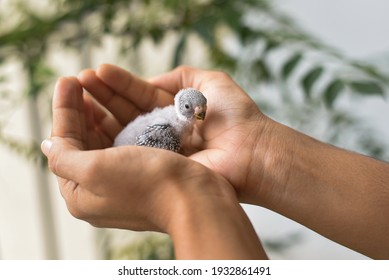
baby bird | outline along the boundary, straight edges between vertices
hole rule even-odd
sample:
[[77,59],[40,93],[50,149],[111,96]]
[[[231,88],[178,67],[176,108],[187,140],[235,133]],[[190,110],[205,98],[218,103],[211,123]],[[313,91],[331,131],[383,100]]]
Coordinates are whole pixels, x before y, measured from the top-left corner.
[[207,100],[201,92],[193,88],[187,88],[179,91],[174,98],[174,104],[163,108],[155,108],[152,112],[141,115],[131,122],[119,133],[115,139],[113,146],[134,145],[160,148],[176,152],[180,152],[181,148],[182,136],[189,130],[196,120],[204,120],[207,108]]

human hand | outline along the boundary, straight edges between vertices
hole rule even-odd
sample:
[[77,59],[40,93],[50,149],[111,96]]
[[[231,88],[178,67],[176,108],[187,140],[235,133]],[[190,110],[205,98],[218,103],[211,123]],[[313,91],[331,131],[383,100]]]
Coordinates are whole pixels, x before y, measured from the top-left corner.
[[204,71],[186,67],[180,67],[173,71],[152,79],[148,82],[144,81],[117,67],[110,65],[103,65],[95,71],[91,70],[83,71],[79,76],[81,84],[104,106],[115,116],[122,128],[139,114],[150,111],[156,107],[162,107],[172,103],[175,93],[186,87],[195,87],[204,93],[208,100],[208,108],[206,120],[200,124],[198,122],[187,142],[183,144],[186,155],[221,174],[233,184],[242,202],[253,202],[253,193],[257,193],[260,189],[257,183],[258,177],[262,176],[264,171],[261,166],[250,166],[254,156],[259,157],[258,153],[253,154],[259,142],[260,138],[268,120],[260,111],[252,99],[227,75],[221,72]]
[[389,211],[388,200],[389,164],[323,143],[274,121],[263,115],[251,99],[226,74],[182,67],[151,80],[153,85],[172,93],[189,86],[197,88],[204,93],[208,100],[208,117],[198,131],[197,141],[192,143],[200,150],[189,156],[221,174],[230,181],[237,191],[240,201],[261,205],[300,223],[337,242],[374,258],[388,258],[387,237],[389,232],[388,215]]
[[[112,140],[119,126],[113,116],[107,114],[90,98],[82,92],[82,88],[76,78],[61,78],[57,84],[53,100],[53,124],[51,140],[43,142],[42,149],[48,157],[50,169],[57,175],[61,192],[65,199],[70,212],[75,216],[97,226],[124,228],[136,230],[150,230],[167,231],[168,219],[173,218],[170,198],[174,200],[179,185],[187,185],[203,183],[195,181],[202,178],[204,173],[209,177],[208,171],[202,166],[179,155],[161,150],[149,152],[141,152],[146,148],[140,147],[133,149],[125,147],[106,149],[100,149],[112,146]],[[192,178],[193,174],[199,175]],[[191,178],[191,182],[186,182]]]
[[264,132],[266,125],[270,120],[261,112],[255,103],[226,73],[214,71],[206,71],[188,67],[180,67],[170,72],[149,80],[153,85],[170,93],[177,92],[180,88],[193,87],[202,91],[208,100],[207,118],[202,124],[197,126],[188,144],[192,149],[189,157],[221,174],[230,181],[236,190],[240,201],[250,203],[257,204],[257,193],[263,188],[258,185],[258,178],[264,175],[264,166],[251,164],[256,160],[262,159],[263,155],[259,155],[257,147],[261,143],[260,139]]
[[237,201],[233,188],[221,175],[217,174],[200,164],[181,155],[160,149],[132,146],[109,148],[118,125],[114,117],[100,108],[95,101],[84,95],[81,86],[76,78],[63,78],[58,81],[53,100],[53,125],[51,138],[42,142],[42,150],[48,159],[50,169],[57,175],[60,190],[71,213],[76,217],[99,227],[109,227],[136,230],[152,230],[170,233],[174,243],[177,258],[226,258],[231,259],[266,258],[266,255],[247,217]]

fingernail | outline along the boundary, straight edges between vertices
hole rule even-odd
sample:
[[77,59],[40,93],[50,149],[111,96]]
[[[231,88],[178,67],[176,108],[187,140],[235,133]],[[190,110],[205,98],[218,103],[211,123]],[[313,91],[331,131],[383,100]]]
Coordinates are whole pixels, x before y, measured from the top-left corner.
[[45,139],[41,144],[41,149],[44,155],[47,156],[48,156],[49,153],[53,143],[50,139]]

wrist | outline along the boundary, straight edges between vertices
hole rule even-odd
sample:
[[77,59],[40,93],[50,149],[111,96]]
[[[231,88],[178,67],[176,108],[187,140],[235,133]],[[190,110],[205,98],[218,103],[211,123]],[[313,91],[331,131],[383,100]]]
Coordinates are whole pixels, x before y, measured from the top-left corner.
[[[148,217],[159,231],[171,234],[177,227],[177,222],[185,213],[191,209],[217,199],[224,200],[236,201],[236,194],[234,190],[223,177],[215,173],[194,161],[187,161],[179,163],[181,168],[172,168],[166,171],[163,186],[156,188],[152,188],[150,196],[152,198],[149,202],[152,206]],[[191,172],[182,172],[186,170]]]
[[266,206],[274,201],[278,203],[283,193],[283,189],[288,181],[290,167],[293,161],[294,138],[295,138],[293,130],[281,124],[276,122],[265,116],[258,121],[256,133],[252,136],[254,137],[251,153],[251,157],[246,168],[248,170],[246,186],[247,192],[242,195],[241,201],[252,204]]
[[190,179],[185,178],[181,180],[176,180],[170,184],[172,188],[168,191],[170,203],[168,214],[168,219],[166,222],[166,233],[173,235],[178,230],[180,230],[183,221],[188,222],[187,217],[195,213],[207,210],[212,207],[222,203],[224,208],[237,202],[236,193],[231,185],[221,176],[201,166],[201,171],[197,172],[192,167]]
[[181,191],[175,198],[175,207],[170,220],[167,233],[171,236],[175,247],[175,251],[177,259],[250,259],[267,258],[263,250],[259,240],[250,222],[240,205],[233,188],[224,178],[214,173],[209,172],[209,174],[203,176],[204,182],[198,182],[192,185],[188,183],[181,187]]

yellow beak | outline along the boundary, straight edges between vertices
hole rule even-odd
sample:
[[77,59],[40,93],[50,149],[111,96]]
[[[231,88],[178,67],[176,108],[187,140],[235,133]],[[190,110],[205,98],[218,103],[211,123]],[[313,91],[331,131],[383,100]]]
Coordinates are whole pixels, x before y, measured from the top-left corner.
[[195,114],[194,114],[196,119],[199,120],[204,120],[206,115],[206,111],[207,107],[205,106],[199,106],[195,108]]

